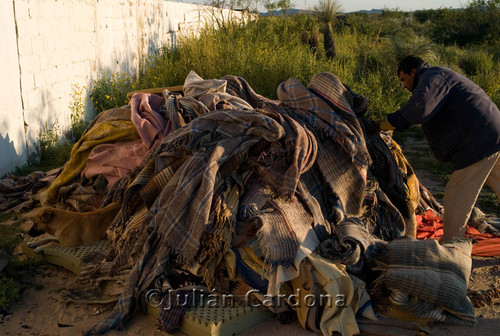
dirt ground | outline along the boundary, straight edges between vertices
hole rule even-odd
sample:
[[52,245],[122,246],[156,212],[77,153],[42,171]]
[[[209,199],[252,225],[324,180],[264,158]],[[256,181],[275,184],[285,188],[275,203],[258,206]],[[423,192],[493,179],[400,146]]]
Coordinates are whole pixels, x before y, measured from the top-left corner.
[[[105,306],[78,305],[70,303],[66,303],[61,294],[64,289],[75,286],[75,277],[73,273],[57,266],[45,264],[39,267],[36,279],[39,289],[31,288],[24,292],[22,299],[10,309],[11,315],[4,318],[0,325],[0,335],[78,335],[109,313]],[[482,336],[497,335],[500,328],[500,303],[475,310],[479,323],[473,327],[467,327],[439,324],[435,324],[432,329],[435,335],[452,336],[477,334]],[[491,286],[500,287],[500,258],[474,257],[470,288],[478,290],[487,289]],[[272,318],[239,335],[246,336],[269,335],[313,335],[314,333],[303,329],[297,322],[285,325],[281,324],[278,320]],[[156,322],[154,318],[139,312],[132,320],[125,331],[111,331],[105,335],[169,335],[155,329]],[[177,331],[174,335],[184,335]]]
[[[65,289],[76,288],[75,276],[72,272],[51,264],[42,264],[38,269],[35,280],[36,286],[29,289],[24,292],[20,301],[11,307],[7,315],[1,316],[0,329],[0,335],[80,335],[109,312],[110,307],[95,305],[79,305],[66,301],[62,294]],[[497,297],[496,303],[480,308],[476,308],[477,325],[473,327],[466,327],[450,325],[435,324],[432,328],[434,335],[452,336],[477,334],[482,336],[491,335],[497,335],[500,328],[500,301]],[[500,257],[473,257],[473,268],[471,276],[469,289],[476,290],[486,290],[490,288],[500,288]],[[287,324],[281,324],[276,318],[272,318],[240,334],[245,336],[270,335],[280,336],[301,335],[313,335],[314,333],[303,329],[298,322]],[[156,329],[156,322],[154,318],[145,314],[138,313],[131,321],[125,331],[110,331],[105,335],[169,335]],[[178,331],[172,335],[184,335]],[[23,226],[29,226],[29,219]]]

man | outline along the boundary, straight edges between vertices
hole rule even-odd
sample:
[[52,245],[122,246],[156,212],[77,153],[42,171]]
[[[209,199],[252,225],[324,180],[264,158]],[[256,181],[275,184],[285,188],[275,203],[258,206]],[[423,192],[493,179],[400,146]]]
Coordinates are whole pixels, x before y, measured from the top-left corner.
[[401,61],[398,68],[398,76],[404,88],[412,92],[412,96],[406,104],[397,111],[388,115],[387,119],[380,123],[381,130],[389,130],[404,131],[412,125],[421,124],[427,140],[437,160],[453,163],[453,172],[445,189],[443,203],[445,211],[444,218],[444,233],[440,241],[445,242],[464,235],[469,217],[482,187],[485,182],[495,193],[500,201],[500,112],[498,108],[481,88],[469,79],[447,68],[441,67],[432,67],[417,56],[408,56]]

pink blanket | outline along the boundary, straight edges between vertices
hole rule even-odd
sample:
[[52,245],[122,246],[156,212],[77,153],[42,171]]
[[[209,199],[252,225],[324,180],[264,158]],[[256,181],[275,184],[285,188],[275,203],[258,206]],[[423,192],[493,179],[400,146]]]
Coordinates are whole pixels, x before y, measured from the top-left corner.
[[131,120],[140,135],[140,139],[132,142],[123,142],[109,143],[96,146],[92,151],[82,172],[88,179],[100,174],[105,176],[110,186],[141,163],[144,157],[157,146],[163,137],[172,131],[171,122],[166,120],[157,112],[163,102],[163,98],[155,94],[143,93],[137,93],[132,96],[130,103],[131,107]]

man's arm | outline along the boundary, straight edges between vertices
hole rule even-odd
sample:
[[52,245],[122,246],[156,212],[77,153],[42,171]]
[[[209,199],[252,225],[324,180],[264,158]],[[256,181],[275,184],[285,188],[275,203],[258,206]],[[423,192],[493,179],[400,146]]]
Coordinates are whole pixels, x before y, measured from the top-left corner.
[[423,124],[432,118],[440,109],[448,97],[450,87],[448,83],[445,79],[442,74],[423,74],[416,88],[414,89],[411,97],[407,103],[397,111],[387,116],[388,121],[399,131],[403,131],[415,124]]

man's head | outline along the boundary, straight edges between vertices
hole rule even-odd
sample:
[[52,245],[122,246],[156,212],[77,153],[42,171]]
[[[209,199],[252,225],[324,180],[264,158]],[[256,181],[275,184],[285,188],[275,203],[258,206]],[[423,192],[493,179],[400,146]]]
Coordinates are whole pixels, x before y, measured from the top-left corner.
[[411,55],[404,58],[399,64],[397,73],[403,87],[409,91],[413,91],[414,83],[414,79],[417,68],[424,62],[421,58],[416,56]]

